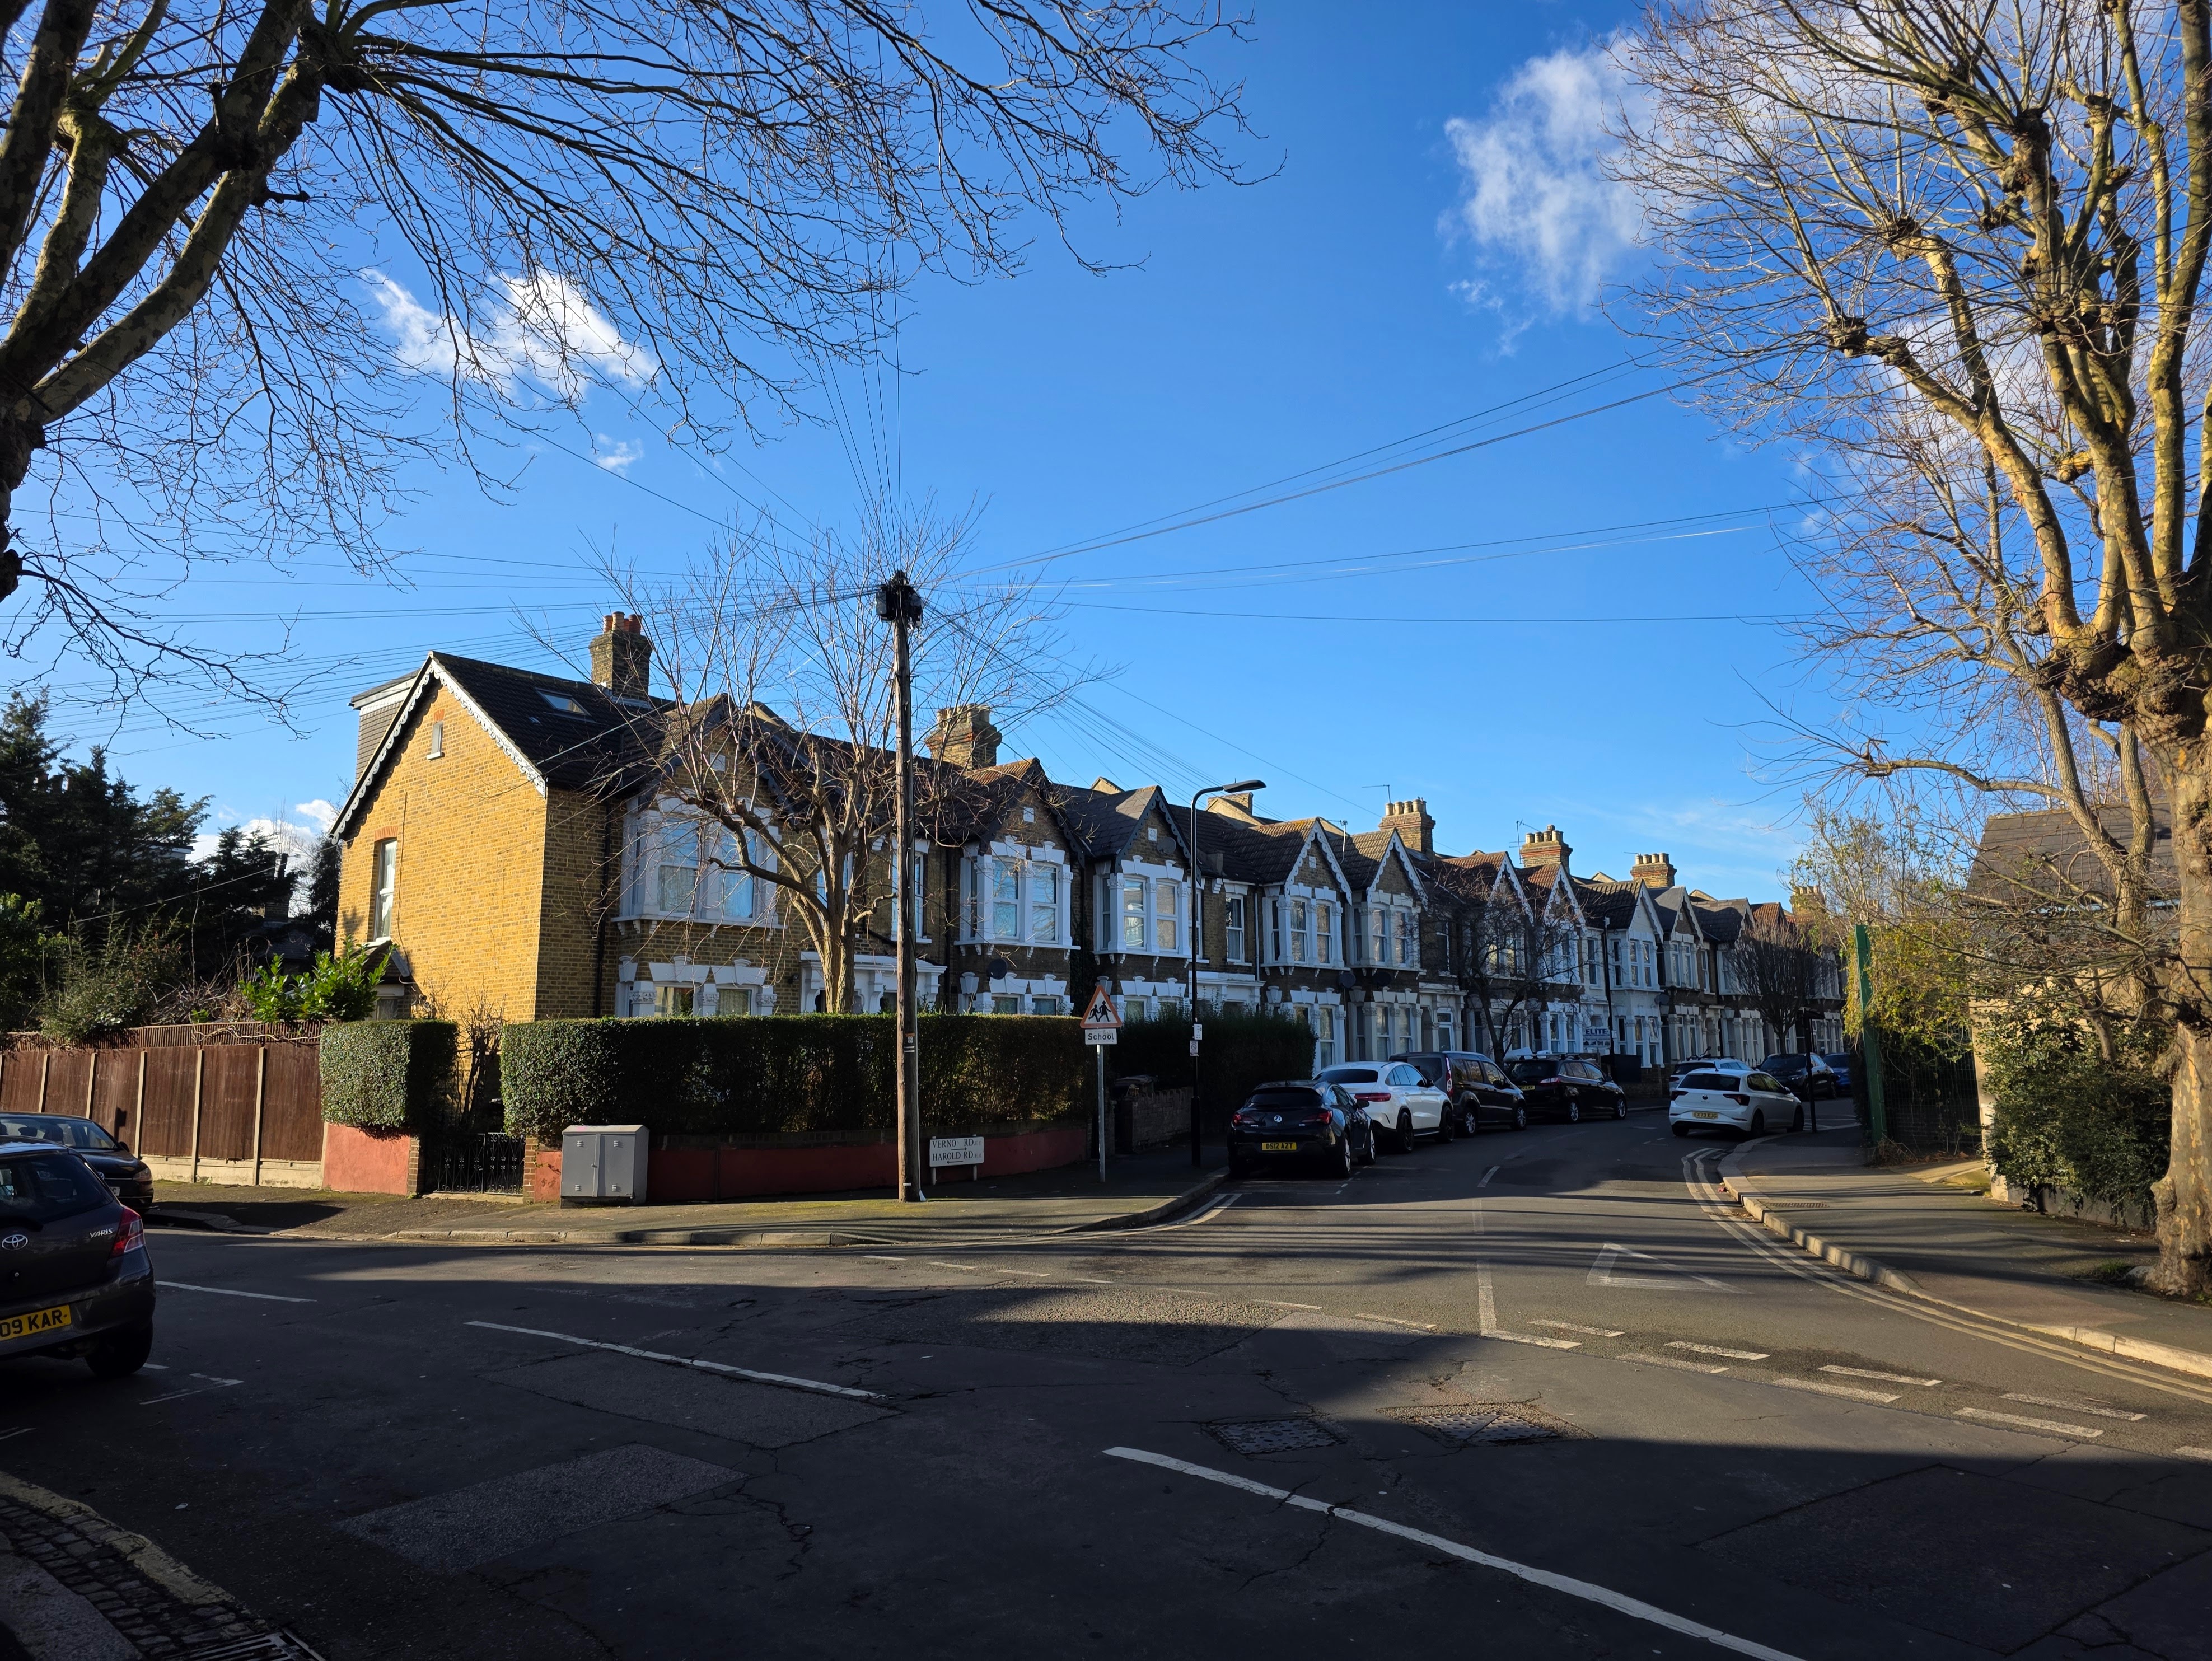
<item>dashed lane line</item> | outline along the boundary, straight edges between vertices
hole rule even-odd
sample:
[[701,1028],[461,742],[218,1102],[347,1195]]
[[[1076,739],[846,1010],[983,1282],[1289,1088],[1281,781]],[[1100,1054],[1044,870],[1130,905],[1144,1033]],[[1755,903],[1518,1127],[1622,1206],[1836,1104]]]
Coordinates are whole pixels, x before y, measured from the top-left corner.
[[299,1304],[313,1303],[315,1299],[301,1297],[274,1294],[177,1281],[171,1280],[162,1280],[158,1282],[160,1290],[180,1290],[252,1299]]
[[222,1378],[195,1372],[189,1376],[204,1381],[197,1387],[176,1390],[166,1395],[143,1400],[137,1404],[143,1407],[173,1401],[220,1389],[237,1386],[243,1383],[240,1379]]
[[1831,1383],[1826,1381],[1785,1376],[1778,1376],[1762,1381],[1782,1387],[1876,1404],[1887,1404],[1900,1399],[1898,1395]]
[[1391,1324],[1431,1334],[1438,1329],[1435,1323],[1425,1323],[1374,1313],[1353,1311],[1353,1318],[1361,1319]]
[[2063,1399],[2022,1393],[2006,1393],[2003,1399],[2019,1403],[2058,1409],[2100,1417],[2132,1422],[2142,1422],[2147,1415]]
[[1670,1341],[1666,1348],[1698,1354],[1736,1360],[1754,1361],[1770,1359],[1770,1354],[1713,1346],[1684,1341]]
[[1105,1455],[1182,1474],[1397,1537],[1479,1567],[1499,1571],[1527,1582],[1761,1661],[1797,1661],[1797,1657],[1691,1620],[1605,1587],[1505,1559],[1423,1530],[1206,1467],[1135,1448],[1115,1447],[1104,1450]]
[[1483,1175],[1477,1183],[1478,1188],[1486,1188],[1501,1169],[1503,1165],[1492,1165]]
[[2087,1439],[2100,1437],[2104,1433],[2101,1428],[2083,1427],[2065,1422],[2007,1414],[1971,1407],[1957,1409],[1957,1415],[1981,1421],[1996,1423]]
[[1578,1333],[1589,1336],[1615,1338],[1625,1335],[1621,1329],[1603,1329],[1562,1321],[1545,1319],[1530,1319],[1527,1324],[1548,1328],[1553,1329]]
[[793,1376],[755,1370],[705,1360],[647,1350],[637,1347],[584,1338],[574,1335],[481,1321],[471,1321],[465,1323],[474,1328],[549,1339],[583,1348],[624,1354],[647,1360],[744,1378],[748,1380],[853,1399],[876,1401],[887,1399],[882,1393]]
[[1873,1370],[1851,1367],[1832,1364],[1822,1366],[1819,1370],[1824,1373],[1923,1387],[1936,1387],[1943,1382],[1941,1378],[1914,1377]]
[[1726,1365],[1698,1362],[1645,1353],[1631,1352],[1623,1354],[1619,1359],[1632,1362],[1709,1375],[1721,1374],[1729,1371]]

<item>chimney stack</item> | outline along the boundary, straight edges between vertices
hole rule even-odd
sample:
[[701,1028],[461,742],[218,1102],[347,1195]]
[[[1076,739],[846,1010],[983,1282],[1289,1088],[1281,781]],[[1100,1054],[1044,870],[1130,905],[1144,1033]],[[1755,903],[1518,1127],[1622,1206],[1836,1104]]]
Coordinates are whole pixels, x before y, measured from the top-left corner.
[[1676,871],[1668,855],[1662,853],[1637,855],[1631,868],[1631,879],[1650,888],[1663,891],[1676,886]]
[[998,764],[998,747],[1004,736],[991,723],[988,706],[969,704],[939,709],[934,727],[924,743],[939,763],[963,769],[990,768]]
[[641,701],[648,699],[652,645],[643,633],[641,615],[606,614],[603,630],[589,644],[592,680],[617,698]]
[[1531,831],[1524,839],[1519,861],[1524,868],[1535,868],[1555,865],[1563,873],[1568,871],[1571,849],[1554,825],[1548,824],[1540,831]]
[[1386,830],[1396,830],[1401,843],[1410,850],[1425,858],[1432,855],[1435,822],[1426,811],[1425,799],[1415,798],[1386,804],[1386,812],[1378,828]]

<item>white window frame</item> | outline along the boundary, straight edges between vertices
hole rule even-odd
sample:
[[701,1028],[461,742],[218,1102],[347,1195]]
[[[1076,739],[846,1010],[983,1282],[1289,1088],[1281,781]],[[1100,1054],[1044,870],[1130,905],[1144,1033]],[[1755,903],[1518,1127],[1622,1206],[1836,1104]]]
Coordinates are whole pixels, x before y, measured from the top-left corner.
[[396,904],[396,879],[398,838],[389,837],[378,840],[372,845],[371,892],[368,926],[371,939],[392,939]]
[[1249,962],[1249,896],[1243,894],[1224,896],[1224,946],[1227,962],[1236,964]]

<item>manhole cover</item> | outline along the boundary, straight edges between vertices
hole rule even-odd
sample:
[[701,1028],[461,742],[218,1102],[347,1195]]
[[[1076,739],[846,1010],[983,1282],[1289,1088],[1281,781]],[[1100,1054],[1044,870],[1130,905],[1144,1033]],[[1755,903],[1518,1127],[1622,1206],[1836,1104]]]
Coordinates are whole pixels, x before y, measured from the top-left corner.
[[1247,1456],[1336,1445],[1342,1439],[1318,1421],[1306,1417],[1279,1420],[1214,1424],[1206,1428],[1232,1451]]
[[1505,1444],[1574,1438],[1586,1434],[1572,1426],[1526,1403],[1478,1404],[1464,1407],[1411,1408],[1394,1410],[1394,1416],[1420,1427],[1449,1440],[1465,1444]]

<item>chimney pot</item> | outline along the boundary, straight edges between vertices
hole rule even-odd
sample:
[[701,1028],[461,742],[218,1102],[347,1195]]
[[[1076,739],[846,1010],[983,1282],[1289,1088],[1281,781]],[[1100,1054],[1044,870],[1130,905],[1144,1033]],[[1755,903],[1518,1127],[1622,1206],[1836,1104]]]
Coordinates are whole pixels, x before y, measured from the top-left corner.
[[988,706],[968,704],[939,709],[934,727],[924,744],[939,763],[963,769],[988,768],[998,764],[998,747],[1004,737],[991,723]]
[[1417,797],[1386,803],[1386,813],[1378,829],[1397,831],[1401,843],[1422,857],[1433,855],[1434,820],[1427,812],[1425,798]]
[[1638,854],[1631,868],[1631,879],[1653,889],[1664,890],[1676,885],[1676,871],[1668,853]]
[[637,700],[648,699],[652,646],[643,632],[641,615],[617,613],[605,614],[602,632],[590,642],[591,679],[617,697]]

